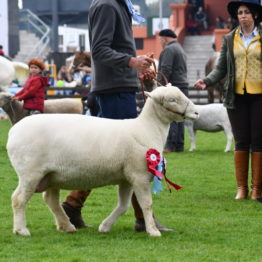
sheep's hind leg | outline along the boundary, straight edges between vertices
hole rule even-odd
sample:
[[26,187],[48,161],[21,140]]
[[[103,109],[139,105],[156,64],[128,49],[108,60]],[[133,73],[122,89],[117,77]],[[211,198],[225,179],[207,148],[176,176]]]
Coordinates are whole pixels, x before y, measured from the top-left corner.
[[133,190],[132,189],[131,185],[127,184],[120,184],[118,194],[119,194],[118,205],[108,217],[100,224],[99,228],[99,232],[103,232],[104,233],[109,232],[115,221],[119,216],[126,212],[128,208],[130,203]]
[[27,229],[26,224],[25,208],[27,203],[31,197],[34,193],[34,190],[31,190],[25,186],[22,186],[20,181],[19,184],[14,192],[13,191],[12,198],[13,219],[13,233],[18,234],[24,236],[30,236],[30,231]]
[[43,198],[46,203],[53,214],[55,218],[57,227],[57,230],[66,232],[67,233],[72,233],[76,231],[76,230],[75,226],[70,223],[69,219],[62,208],[59,201],[59,189],[52,189],[50,188],[43,192]]
[[226,148],[225,148],[224,152],[230,152],[233,139],[233,135],[231,129],[231,127],[224,127],[224,133],[226,134],[227,140]]
[[142,210],[143,212],[144,217],[146,226],[146,230],[150,236],[157,237],[161,236],[160,232],[157,228],[153,217],[152,206],[152,197],[150,188],[150,184],[146,184],[145,183],[141,184],[137,184],[133,186],[135,194]]

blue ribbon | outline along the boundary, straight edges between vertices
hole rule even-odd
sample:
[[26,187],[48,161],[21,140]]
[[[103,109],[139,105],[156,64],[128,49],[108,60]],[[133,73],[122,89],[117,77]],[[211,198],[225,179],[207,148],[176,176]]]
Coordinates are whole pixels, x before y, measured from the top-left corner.
[[[158,177],[159,176],[154,176],[153,181],[153,183],[151,191],[156,194],[159,194],[162,190],[163,192],[162,182],[162,178]],[[159,164],[158,164],[156,168],[159,172],[164,173],[165,171],[165,160],[162,156]]]
[[141,23],[145,22],[145,20],[140,14],[136,13],[136,12],[132,3],[131,0],[124,0],[128,8],[129,12],[131,15],[134,21],[139,22],[137,23]]

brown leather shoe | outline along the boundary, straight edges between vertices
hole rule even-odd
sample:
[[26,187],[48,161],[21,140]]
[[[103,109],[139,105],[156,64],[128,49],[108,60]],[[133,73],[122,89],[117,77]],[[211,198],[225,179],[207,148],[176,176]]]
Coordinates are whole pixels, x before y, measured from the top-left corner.
[[162,151],[165,153],[170,153],[175,151],[168,148],[166,148]]
[[74,207],[68,204],[67,202],[63,202],[62,204],[62,208],[63,208],[67,216],[68,216],[70,221],[76,228],[80,228],[91,227],[90,225],[86,225],[84,221],[83,220],[81,212],[81,208],[79,207]]
[[[137,232],[141,232],[146,231],[145,223],[144,218],[139,218],[141,219],[136,219],[135,224],[135,231]],[[159,231],[164,232],[173,232],[174,230],[170,228],[168,228],[162,225],[154,218],[155,223],[157,228],[158,228]]]

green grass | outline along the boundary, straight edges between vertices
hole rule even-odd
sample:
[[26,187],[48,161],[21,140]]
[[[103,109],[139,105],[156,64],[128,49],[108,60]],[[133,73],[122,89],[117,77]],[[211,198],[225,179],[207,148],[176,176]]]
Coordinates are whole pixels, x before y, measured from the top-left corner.
[[[12,234],[12,213],[10,199],[11,195],[17,184],[17,176],[10,165],[5,148],[8,130],[10,126],[9,121],[0,121],[0,262],[7,262],[19,261],[24,262],[55,262],[59,261],[74,262],[102,262],[113,261],[170,262],[177,261],[181,262],[216,261],[230,262],[247,261],[258,262],[262,261],[262,253],[260,245],[262,241],[261,226],[262,205],[256,201],[247,200],[241,201],[234,200],[235,192],[235,183],[233,161],[233,153],[223,153],[226,141],[224,133],[211,134],[199,132],[197,136],[197,152],[171,153],[166,155],[167,163],[168,177],[175,182],[183,187],[181,191],[169,193],[167,189],[159,195],[154,195],[154,212],[160,222],[176,230],[171,233],[163,233],[161,238],[149,238],[146,233],[135,233],[133,229],[134,219],[132,207],[124,216],[119,218],[109,234],[102,234],[97,231],[100,222],[111,212],[116,203],[117,192],[115,187],[111,186],[94,190],[88,199],[83,214],[86,222],[94,226],[91,228],[81,229],[75,234],[67,234],[56,231],[52,216],[43,202],[40,194],[34,195],[27,206],[27,223],[32,235],[31,237],[23,237]],[[186,149],[189,149],[189,141],[186,135]],[[61,200],[66,196],[67,191],[62,191]]]

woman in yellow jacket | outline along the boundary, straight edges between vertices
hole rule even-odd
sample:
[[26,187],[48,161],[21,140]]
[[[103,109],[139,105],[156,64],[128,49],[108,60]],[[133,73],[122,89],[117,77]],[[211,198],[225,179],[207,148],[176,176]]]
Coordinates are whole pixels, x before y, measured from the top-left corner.
[[246,199],[248,196],[248,180],[249,156],[251,151],[252,178],[251,183],[251,199],[261,199],[262,177],[262,80],[262,31],[260,23],[262,20],[262,7],[258,0],[235,1],[229,2],[227,8],[230,15],[239,22],[239,26],[224,37],[220,58],[216,67],[208,76],[203,79],[197,80],[195,84],[196,88],[203,89],[212,85],[226,76],[227,81],[224,86],[223,93],[223,101],[228,113],[229,118],[231,123],[235,141],[235,151],[234,156],[236,177],[238,189],[235,199]]

